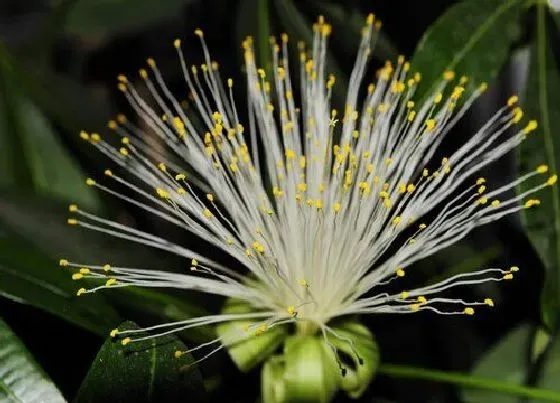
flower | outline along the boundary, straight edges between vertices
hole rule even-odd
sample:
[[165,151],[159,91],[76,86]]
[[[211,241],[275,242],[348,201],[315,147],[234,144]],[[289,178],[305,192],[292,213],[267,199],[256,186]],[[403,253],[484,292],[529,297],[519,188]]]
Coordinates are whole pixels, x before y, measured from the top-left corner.
[[227,337],[222,336],[189,350],[208,349],[199,362],[223,347],[253,335],[261,335],[278,326],[292,323],[300,334],[321,334],[327,344],[345,339],[329,325],[334,319],[357,314],[433,312],[445,315],[472,315],[478,307],[495,305],[490,297],[476,302],[446,297],[445,291],[457,287],[511,279],[518,268],[491,268],[457,275],[428,286],[391,293],[386,285],[396,286],[412,264],[462,239],[474,228],[540,203],[530,195],[557,182],[556,174],[537,182],[531,190],[507,199],[508,191],[549,171],[544,165],[495,190],[476,173],[523,142],[537,126],[536,120],[520,126],[523,116],[515,95],[461,147],[434,166],[434,156],[445,136],[487,87],[485,83],[468,90],[467,79],[447,70],[425,99],[414,99],[420,77],[402,57],[378,70],[375,82],[365,84],[369,56],[379,25],[370,14],[364,28],[355,66],[350,77],[344,110],[330,109],[335,77],[328,74],[325,55],[331,28],[321,17],[314,26],[314,39],[311,50],[300,44],[300,85],[296,85],[289,67],[288,35],[272,42],[272,72],[257,67],[251,37],[243,41],[249,104],[248,129],[243,123],[234,103],[232,78],[222,82],[217,63],[211,60],[201,29],[195,31],[202,44],[205,64],[187,67],[178,39],[174,43],[191,100],[188,114],[168,88],[153,59],[147,59],[149,70],[139,70],[148,97],[141,96],[134,83],[121,74],[117,85],[139,117],[136,125],[121,114],[107,125],[122,138],[119,146],[96,135],[83,132],[79,135],[133,177],[130,181],[106,169],[107,184],[90,178],[85,183],[155,215],[222,250],[246,268],[245,274],[219,264],[212,258],[155,235],[97,216],[71,204],[68,223],[174,253],[189,260],[190,272],[180,273],[152,268],[134,268],[60,260],[60,265],[76,269],[73,279],[92,279],[77,295],[93,293],[103,289],[135,286],[195,290],[243,302],[248,309],[242,312],[226,312],[110,334],[127,344],[198,326],[247,321],[245,329]]

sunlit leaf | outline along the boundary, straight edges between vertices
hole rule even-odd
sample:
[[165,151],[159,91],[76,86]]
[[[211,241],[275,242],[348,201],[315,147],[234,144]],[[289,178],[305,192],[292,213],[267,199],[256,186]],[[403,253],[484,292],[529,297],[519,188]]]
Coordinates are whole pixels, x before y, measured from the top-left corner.
[[37,364],[31,355],[23,344],[11,330],[4,321],[0,317],[0,401],[7,403],[39,403],[43,402],[56,403],[61,403],[66,401],[57,388]]

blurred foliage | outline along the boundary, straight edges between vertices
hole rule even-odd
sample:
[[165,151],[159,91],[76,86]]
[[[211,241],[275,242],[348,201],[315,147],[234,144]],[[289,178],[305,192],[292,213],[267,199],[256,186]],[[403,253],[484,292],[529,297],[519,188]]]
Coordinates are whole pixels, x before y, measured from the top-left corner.
[[[0,297],[50,312],[41,331],[53,338],[52,345],[71,349],[67,340],[80,339],[83,331],[105,336],[109,330],[128,318],[143,324],[187,318],[215,308],[222,303],[195,295],[130,289],[76,298],[76,284],[65,269],[57,266],[58,258],[78,255],[82,261],[116,262],[181,270],[183,263],[162,253],[89,233],[79,232],[65,226],[66,203],[74,202],[150,231],[162,231],[160,223],[117,202],[101,198],[83,183],[84,173],[101,173],[107,161],[81,144],[76,134],[82,129],[102,131],[109,116],[126,107],[112,86],[117,72],[135,72],[146,55],[154,55],[171,84],[181,79],[171,46],[172,39],[201,26],[223,72],[240,79],[240,41],[247,35],[255,36],[259,61],[267,70],[268,36],[288,32],[295,52],[295,41],[311,42],[311,24],[321,12],[333,25],[334,32],[327,58],[330,70],[338,77],[333,101],[343,106],[347,83],[365,15],[372,10],[385,21],[373,55],[376,68],[386,59],[395,60],[400,51],[411,57],[413,68],[422,71],[424,92],[449,68],[469,76],[471,85],[490,80],[494,108],[510,95],[511,87],[506,72],[513,64],[513,52],[523,48],[531,54],[524,103],[527,115],[538,117],[540,128],[522,147],[518,159],[519,172],[526,172],[545,161],[555,173],[560,164],[555,147],[560,119],[560,46],[559,21],[542,0],[492,0],[380,2],[291,0],[169,0],[164,2],[120,0],[52,0],[41,2],[0,2]],[[426,316],[402,324],[398,319],[374,319],[370,326],[378,338],[383,360],[401,360],[403,364],[467,371],[476,361],[471,374],[519,384],[558,390],[560,363],[559,317],[560,313],[560,200],[556,186],[551,193],[543,192],[541,206],[522,215],[529,239],[515,220],[480,230],[460,245],[442,252],[411,270],[413,281],[423,282],[493,264],[509,265],[520,260],[531,269],[521,272],[522,280],[508,291],[495,287],[477,292],[492,293],[505,306],[474,321],[426,327]],[[157,349],[125,355],[119,344],[108,340],[102,347],[80,389],[78,401],[92,401],[107,384],[133,396],[139,384],[175,385],[156,397],[167,400],[203,389],[197,369],[187,373],[188,381],[180,382],[167,353]],[[518,401],[486,391],[462,391],[398,379],[399,373],[393,371],[375,381],[362,400],[406,401],[413,394],[419,401],[448,402]],[[214,378],[220,391],[239,401],[252,401],[257,393],[254,386],[243,389],[238,382],[254,383],[251,373],[242,378],[224,374],[225,356],[221,356],[217,367],[202,368],[206,379]],[[4,323],[0,322],[1,353],[5,344],[14,344],[19,359],[5,362],[24,366],[55,396],[59,394]],[[208,329],[197,329],[172,340],[173,344],[206,340],[214,333]],[[73,335],[61,342],[50,330],[63,320],[77,325]],[[63,384],[65,368],[51,374],[66,396],[78,386]],[[33,25],[27,31],[1,15],[15,15]],[[25,319],[2,312],[9,323],[26,330]],[[275,360],[267,362],[267,374],[275,376],[283,370]],[[76,352],[84,376],[92,357]],[[198,61],[200,49],[187,40],[187,55]],[[532,310],[542,298],[542,324]],[[19,384],[23,391],[33,387],[34,376]],[[546,282],[541,298],[539,281],[546,268]],[[434,343],[421,344],[419,333],[435,339]],[[114,364],[112,373],[103,373],[106,359]],[[17,331],[30,346],[33,334]],[[497,175],[511,175],[513,162]],[[61,354],[54,349],[51,361]]]

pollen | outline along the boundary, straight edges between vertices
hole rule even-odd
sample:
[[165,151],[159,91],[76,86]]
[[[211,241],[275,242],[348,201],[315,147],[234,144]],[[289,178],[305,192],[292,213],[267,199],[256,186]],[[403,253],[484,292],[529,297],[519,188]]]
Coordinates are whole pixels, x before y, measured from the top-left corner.
[[399,277],[404,277],[405,275],[405,270],[401,268],[398,268],[396,271],[396,275]]
[[470,316],[474,315],[475,312],[473,308],[471,307],[466,307],[465,309],[464,307],[463,313]]
[[491,307],[494,307],[494,303],[492,299],[490,298],[485,298],[484,300],[484,304],[485,304]]
[[289,305],[287,309],[287,312],[289,316],[293,317],[297,316],[297,314],[296,307],[293,305]]

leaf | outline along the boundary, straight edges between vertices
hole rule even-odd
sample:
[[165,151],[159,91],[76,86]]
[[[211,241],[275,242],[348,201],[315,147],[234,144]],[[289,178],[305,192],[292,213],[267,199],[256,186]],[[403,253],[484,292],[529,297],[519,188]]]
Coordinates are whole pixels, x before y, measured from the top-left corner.
[[495,77],[508,57],[510,47],[519,37],[521,33],[520,18],[527,0],[466,0],[450,7],[426,32],[418,44],[411,61],[411,69],[423,75],[416,94],[420,98],[441,80],[443,72],[447,70],[455,71],[459,75],[465,75],[469,77],[467,85],[474,89],[482,82],[489,81]]
[[53,403],[66,402],[60,392],[52,382],[43,372],[21,341],[16,336],[0,317],[0,401],[7,403],[37,403],[46,402]]
[[[175,336],[169,335],[161,338],[129,343],[124,347],[118,338],[109,338],[100,349],[81,386],[74,401],[75,403],[90,402],[147,402],[202,401],[205,393],[201,375],[196,366],[192,365],[193,359],[191,355],[185,353],[176,358],[175,351],[184,351],[188,348]],[[137,325],[132,322],[126,322],[119,326],[119,331],[139,329]]]
[[[537,132],[520,146],[518,169],[521,174],[535,169],[538,165],[547,164],[551,173],[557,173],[560,166],[560,148],[557,131],[560,126],[560,67],[554,59],[551,46],[547,39],[547,30],[558,29],[548,14],[545,4],[538,3],[536,15],[536,35],[531,49],[532,57],[529,72],[526,97],[524,104],[527,115],[538,120],[540,126]],[[557,326],[560,309],[560,190],[557,185],[538,193],[541,203],[539,207],[522,211],[522,220],[531,241],[538,253],[546,269],[546,279],[541,297],[541,309],[544,323],[551,330]],[[534,185],[530,184],[518,186],[518,192],[523,192]]]
[[[516,384],[521,384],[525,381],[526,369],[526,358],[524,353],[531,338],[532,330],[530,326],[525,324],[511,331],[477,362],[471,373],[474,376],[491,378],[509,382]],[[491,402],[496,403],[513,403],[518,401],[518,398],[487,390],[477,389],[465,389],[463,392],[463,399],[465,403]]]
[[[205,310],[200,307],[193,296],[173,296],[166,293],[132,287],[76,297],[76,290],[81,286],[71,279],[68,269],[59,267],[58,259],[62,257],[72,257],[79,261],[108,263],[119,262],[145,267],[160,267],[162,260],[157,251],[126,242],[116,242],[110,237],[82,230],[66,225],[66,209],[61,203],[30,194],[0,192],[0,295],[22,303],[27,303],[50,312],[97,334],[106,335],[109,330],[122,321],[121,316],[112,306],[117,306],[126,316],[156,323],[163,320],[179,320],[204,314]],[[209,338],[213,333],[206,328],[196,328],[185,335],[198,341]]]
[[546,362],[541,375],[540,380],[537,385],[539,387],[551,390],[560,390],[560,385],[558,381],[560,378],[560,338],[557,334],[550,348]]
[[66,33],[72,35],[108,35],[140,29],[170,19],[177,18],[184,6],[196,0],[168,0],[164,2],[128,0],[81,0],[74,5],[68,16],[66,24]]

